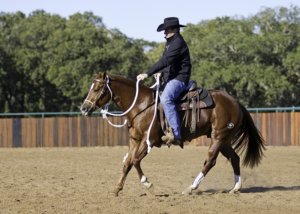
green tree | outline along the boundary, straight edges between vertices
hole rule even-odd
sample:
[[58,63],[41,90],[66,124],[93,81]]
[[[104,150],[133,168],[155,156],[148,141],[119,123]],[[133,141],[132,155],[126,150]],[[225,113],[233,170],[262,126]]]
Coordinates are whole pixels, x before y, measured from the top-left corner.
[[297,59],[296,51],[299,44],[299,8],[295,7],[288,8],[267,9],[250,18],[237,18],[224,17],[202,22],[196,25],[190,25],[184,30],[183,35],[189,44],[192,58],[193,70],[192,78],[196,79],[202,86],[209,88],[224,89],[234,96],[244,104],[249,107],[270,106],[287,106],[300,104],[296,99],[299,88],[296,83],[296,72],[294,64]]
[[0,108],[10,112],[23,111],[62,111],[77,110],[83,99],[94,74],[103,71],[116,74],[124,75],[130,78],[135,78],[136,74],[141,72],[145,68],[146,58],[144,51],[144,46],[148,44],[146,41],[130,39],[116,29],[112,30],[107,29],[103,23],[101,18],[91,13],[87,12],[82,14],[77,13],[66,19],[56,15],[52,15],[41,10],[33,11],[28,17],[19,12],[15,14],[3,13],[0,14],[0,75],[5,81],[1,86],[1,104]]
[[[129,38],[117,29],[107,29],[101,18],[90,12],[78,13],[66,18],[50,14],[42,10],[36,10],[26,17],[23,13],[0,13],[0,110],[12,112],[37,111],[76,111],[84,98],[95,73],[104,71],[134,79],[138,73],[144,72],[160,58],[163,52],[164,44]],[[248,107],[271,106],[285,106],[300,105],[300,79],[299,75],[300,63],[300,10],[296,5],[289,8],[266,8],[255,15],[247,18],[241,17],[234,18],[224,17],[203,21],[197,24],[189,24],[182,33],[190,48],[193,68],[192,78],[197,80],[198,84],[205,87],[225,90],[231,94]]]
[[1,104],[0,109],[3,111],[21,111],[24,106],[24,100],[22,95],[23,89],[21,82],[24,76],[22,72],[18,70],[16,65],[15,54],[16,48],[20,43],[18,36],[19,36],[19,28],[23,24],[21,24],[25,17],[24,13],[18,12],[15,14],[7,14],[1,13],[0,16],[0,56],[1,64],[0,62],[1,69],[0,67],[1,86],[0,84],[1,92]]
[[93,76],[95,73],[104,71],[115,74],[124,75],[128,77],[135,77],[138,72],[142,69],[145,58],[142,45],[140,43],[128,38],[123,34],[116,30],[109,30],[105,28],[100,18],[95,16],[91,13],[87,13],[81,14],[77,13],[70,17],[66,22],[66,27],[55,32],[48,42],[48,48],[52,51],[47,53],[47,64],[49,68],[47,76],[48,80],[56,85],[57,88],[71,101],[70,110],[78,110],[78,107],[86,93]]

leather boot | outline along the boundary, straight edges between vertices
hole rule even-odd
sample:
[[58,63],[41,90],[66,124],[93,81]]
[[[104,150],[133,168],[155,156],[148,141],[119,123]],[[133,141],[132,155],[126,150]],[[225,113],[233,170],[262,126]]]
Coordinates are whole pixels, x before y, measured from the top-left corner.
[[183,150],[184,146],[184,142],[180,139],[173,139],[175,140],[171,143],[174,145],[179,145]]
[[167,134],[161,137],[161,138],[164,143],[169,147],[173,144],[174,145],[179,145],[183,150],[184,143],[183,145],[183,141],[180,139],[175,139],[173,131],[171,128],[169,128],[167,133],[165,133]]

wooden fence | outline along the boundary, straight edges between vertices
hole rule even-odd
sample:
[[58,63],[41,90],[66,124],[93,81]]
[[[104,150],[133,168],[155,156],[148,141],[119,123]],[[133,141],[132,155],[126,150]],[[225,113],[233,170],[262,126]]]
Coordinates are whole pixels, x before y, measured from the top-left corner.
[[[100,117],[52,117],[48,118],[4,118],[0,119],[0,147],[69,147],[92,146],[105,146],[128,145],[128,134],[125,128],[121,129],[117,129],[111,126],[104,120]],[[111,118],[112,122],[117,123],[122,123],[121,118]]]
[[[92,146],[105,146],[128,145],[128,133],[126,128],[115,128],[111,126],[104,120],[100,117],[88,117],[79,116],[75,117],[57,117],[35,118],[0,118],[0,147],[69,147]],[[253,113],[252,116],[256,125],[261,132],[263,137],[268,145],[280,146],[293,145],[300,146],[300,112],[275,112],[273,113]],[[210,140],[205,137],[202,137],[192,142],[197,145],[209,145]],[[120,124],[124,121],[122,118],[111,117],[112,123]]]

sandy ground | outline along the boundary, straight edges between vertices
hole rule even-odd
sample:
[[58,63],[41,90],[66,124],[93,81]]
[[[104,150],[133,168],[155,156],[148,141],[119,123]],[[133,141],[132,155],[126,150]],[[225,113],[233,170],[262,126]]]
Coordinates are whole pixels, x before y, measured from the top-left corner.
[[268,147],[261,165],[254,169],[242,168],[243,189],[241,193],[233,194],[226,193],[233,187],[233,173],[230,163],[220,154],[216,165],[201,184],[198,190],[191,195],[182,196],[181,192],[191,183],[200,170],[207,153],[207,147],[186,146],[183,151],[177,147],[155,149],[142,161],[142,167],[146,175],[154,185],[154,193],[150,194],[140,183],[135,169],[133,168],[128,177],[123,191],[116,198],[112,193],[121,173],[123,157],[127,151],[127,147],[68,148],[0,149],[0,213],[144,213],[159,213],[163,214],[172,213],[260,213],[300,213],[300,147]]

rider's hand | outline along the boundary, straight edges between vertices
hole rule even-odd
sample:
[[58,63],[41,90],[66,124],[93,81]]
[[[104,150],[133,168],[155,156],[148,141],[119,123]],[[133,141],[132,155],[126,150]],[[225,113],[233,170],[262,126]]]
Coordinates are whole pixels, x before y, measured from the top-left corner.
[[137,77],[137,80],[143,80],[148,77],[148,74],[144,73],[141,74],[140,73]]
[[155,79],[160,78],[161,74],[162,73],[155,73],[154,75]]

